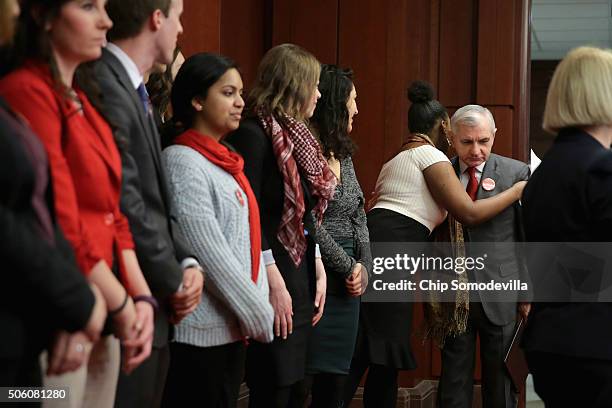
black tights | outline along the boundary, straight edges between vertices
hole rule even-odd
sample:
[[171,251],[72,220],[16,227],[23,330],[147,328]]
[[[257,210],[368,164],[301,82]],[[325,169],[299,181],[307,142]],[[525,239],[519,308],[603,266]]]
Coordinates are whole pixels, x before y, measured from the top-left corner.
[[322,373],[306,376],[304,383],[304,391],[302,394],[305,402],[310,392],[312,398],[309,408],[341,408],[345,407],[343,398],[344,396],[344,391],[347,375],[342,374]]
[[366,350],[356,350],[346,382],[344,397],[345,406],[349,405],[367,368],[368,373],[364,388],[363,402],[364,408],[389,408],[396,407],[398,383],[398,370],[395,368],[370,363]]
[[251,387],[249,391],[249,408],[303,408],[304,402],[308,395],[308,390],[306,380],[302,380],[289,386],[280,387],[276,387],[270,384],[260,384],[260,386]]

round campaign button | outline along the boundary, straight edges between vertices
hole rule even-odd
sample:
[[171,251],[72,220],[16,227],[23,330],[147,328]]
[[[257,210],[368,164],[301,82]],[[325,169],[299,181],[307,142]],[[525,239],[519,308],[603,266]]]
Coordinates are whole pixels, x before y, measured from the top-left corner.
[[244,206],[245,203],[241,192],[239,189],[236,189],[235,193],[238,200],[241,206]]
[[488,191],[492,191],[495,187],[495,182],[494,180],[490,178],[487,178],[482,181],[482,186],[484,190]]

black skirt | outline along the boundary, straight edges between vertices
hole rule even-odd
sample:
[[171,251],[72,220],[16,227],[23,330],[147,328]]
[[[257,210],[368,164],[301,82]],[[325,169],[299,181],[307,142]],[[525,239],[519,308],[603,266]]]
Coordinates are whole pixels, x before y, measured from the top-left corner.
[[[358,329],[360,297],[352,297],[347,294],[327,294],[323,316],[314,328],[309,344],[306,374],[328,373],[339,374],[348,374],[355,346]],[[354,256],[354,240],[339,242],[349,256]]]
[[[357,341],[358,349],[366,349],[371,363],[401,369],[414,369],[417,365],[411,349],[410,341],[412,330],[413,302],[386,303],[378,302],[361,302],[359,331]],[[367,214],[370,242],[427,242],[430,232],[425,226],[410,218],[390,210],[377,208],[372,210]]]
[[258,387],[263,388],[288,386],[304,379],[309,338],[312,332],[312,318],[314,313],[315,277],[315,242],[308,238],[309,245],[305,257],[297,268],[277,241],[272,242],[272,246],[277,249],[275,253],[275,260],[283,277],[288,291],[292,298],[293,314],[293,333],[285,339],[275,336],[273,343],[266,344],[251,340],[247,349],[246,378],[249,387]]

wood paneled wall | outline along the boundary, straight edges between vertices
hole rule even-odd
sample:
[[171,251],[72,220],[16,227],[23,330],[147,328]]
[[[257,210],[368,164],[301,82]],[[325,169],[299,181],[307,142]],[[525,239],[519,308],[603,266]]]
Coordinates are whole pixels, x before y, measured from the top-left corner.
[[[199,0],[185,0],[185,10],[183,18],[185,30],[181,43],[186,55],[201,51],[221,52],[235,59],[242,67],[246,87],[252,83],[258,63],[265,50],[276,44],[292,42],[303,46],[325,63],[336,63],[354,70],[359,113],[355,120],[353,136],[359,147],[354,159],[358,177],[366,196],[372,191],[379,171],[385,159],[400,147],[407,134],[407,87],[415,79],[429,80],[437,90],[438,99],[452,112],[464,104],[477,103],[490,108],[496,120],[498,131],[494,147],[497,153],[526,161],[528,156],[529,106],[529,33],[528,28],[530,0]],[[402,385],[410,387],[422,379],[439,376],[439,359],[437,350],[415,336],[412,341],[420,366],[416,371],[402,374]],[[417,306],[415,320],[417,330],[422,314]]]

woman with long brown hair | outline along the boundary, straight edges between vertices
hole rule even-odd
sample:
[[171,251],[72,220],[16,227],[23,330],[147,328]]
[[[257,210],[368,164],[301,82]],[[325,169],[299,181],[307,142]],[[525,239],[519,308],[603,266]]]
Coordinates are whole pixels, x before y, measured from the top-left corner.
[[270,345],[252,341],[247,351],[246,379],[250,390],[250,407],[279,407],[296,406],[303,398],[307,345],[312,326],[318,322],[324,310],[326,283],[325,272],[320,257],[315,257],[315,243],[309,231],[315,223],[319,223],[335,188],[335,179],[323,156],[319,145],[304,122],[312,115],[320,95],[317,88],[320,72],[320,64],[313,55],[293,44],[285,44],[274,47],[267,52],[260,64],[255,85],[247,100],[247,119],[227,139],[244,157],[246,175],[249,179],[260,209],[264,257],[270,288],[270,300],[275,312],[274,332],[276,337]]

